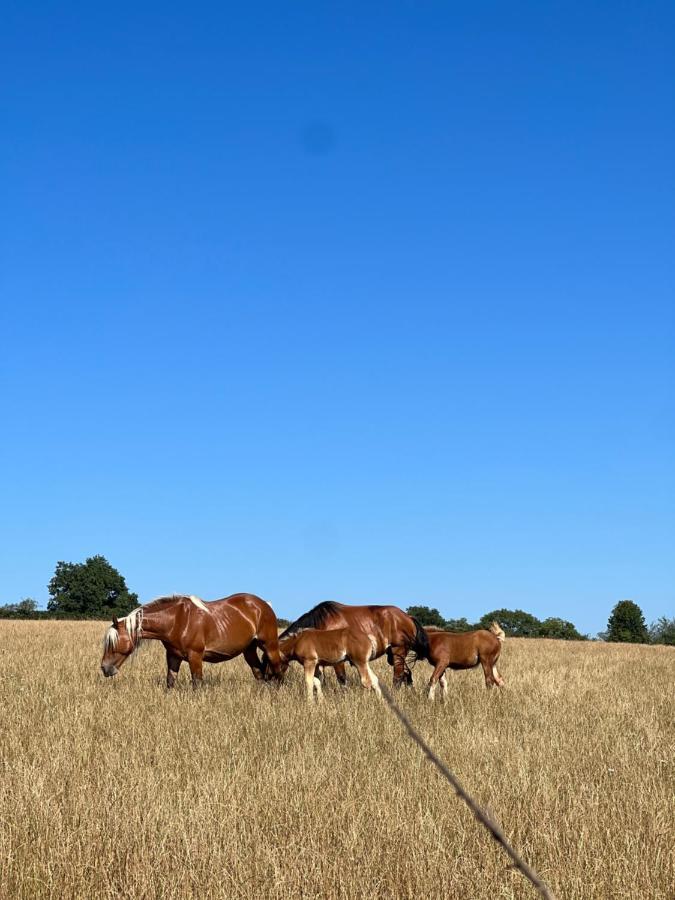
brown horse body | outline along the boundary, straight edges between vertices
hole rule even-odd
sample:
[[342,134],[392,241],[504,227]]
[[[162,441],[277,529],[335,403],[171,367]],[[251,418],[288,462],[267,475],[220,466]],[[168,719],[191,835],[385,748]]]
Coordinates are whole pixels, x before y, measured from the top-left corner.
[[474,668],[480,663],[484,672],[486,687],[503,686],[504,682],[497,670],[496,663],[500,655],[505,635],[498,623],[493,622],[488,631],[483,629],[464,633],[452,633],[431,627],[426,627],[430,648],[428,659],[434,668],[429,684],[429,699],[433,701],[437,684],[440,680],[443,698],[447,695],[447,681],[445,673],[448,668],[456,670]]
[[[141,640],[160,640],[166,649],[168,689],[173,687],[182,661],[188,661],[194,688],[202,681],[202,665],[204,661],[213,663],[229,660],[243,653],[256,679],[263,679],[263,670],[277,679],[281,678],[277,621],[273,610],[266,602],[252,594],[236,594],[226,598],[205,603],[196,597],[178,596],[160,598],[135,610],[122,619],[114,619],[105,636],[101,668],[105,676],[114,676],[122,664],[137,648]],[[258,647],[263,651],[263,662],[258,657]]]
[[317,667],[324,665],[335,666],[349,662],[357,668],[364,688],[373,689],[377,695],[381,696],[378,678],[369,666],[369,662],[374,656],[377,645],[375,637],[349,628],[340,628],[327,631],[315,629],[307,629],[281,639],[279,644],[283,672],[291,660],[299,662],[304,668],[308,702],[313,702],[315,689],[319,698],[322,696],[321,680],[317,675]]
[[[347,629],[353,635],[366,635],[371,643],[372,653],[369,658],[375,659],[385,654],[394,668],[394,686],[404,683],[412,683],[412,676],[405,659],[409,652],[414,652],[421,658],[428,658],[429,642],[427,634],[420,623],[397,607],[389,605],[371,605],[355,606],[329,601],[317,605],[290,625],[279,638],[281,642],[308,629],[316,629],[322,631],[333,631],[337,629]],[[334,666],[339,680],[344,683],[345,679],[344,662],[337,662]]]

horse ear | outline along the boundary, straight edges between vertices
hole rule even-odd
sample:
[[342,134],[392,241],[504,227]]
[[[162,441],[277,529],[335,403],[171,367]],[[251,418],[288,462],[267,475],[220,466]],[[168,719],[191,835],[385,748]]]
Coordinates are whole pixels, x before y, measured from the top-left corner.
[[115,616],[113,616],[112,623],[113,621],[113,626],[116,628],[118,628],[118,618]]

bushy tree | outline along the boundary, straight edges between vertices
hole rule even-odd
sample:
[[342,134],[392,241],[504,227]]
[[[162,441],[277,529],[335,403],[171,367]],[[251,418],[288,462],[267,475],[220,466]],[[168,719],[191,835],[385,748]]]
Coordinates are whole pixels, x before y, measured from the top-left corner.
[[675,618],[668,619],[667,617],[663,616],[650,626],[649,631],[650,641],[655,644],[662,644],[675,646]]
[[549,617],[542,622],[540,628],[540,636],[549,638],[567,640],[587,640],[586,636],[578,632],[573,623],[556,617]]
[[123,616],[139,604],[137,595],[129,592],[124,577],[102,556],[98,555],[89,558],[83,563],[57,562],[55,573],[48,586],[50,595],[48,606],[49,611],[64,615],[108,619],[114,616]]
[[24,598],[17,603],[0,606],[0,618],[30,618],[37,617],[37,602],[31,598]]
[[540,635],[541,625],[540,620],[531,614],[521,610],[498,609],[485,614],[480,620],[479,624],[481,628],[488,628],[493,621],[498,621],[507,636],[518,637],[536,637]]
[[408,607],[406,611],[409,615],[415,618],[424,626],[431,626],[441,628],[446,628],[446,621],[437,609],[419,605]]
[[639,606],[630,600],[624,600],[616,604],[608,620],[607,635],[607,641],[614,642],[648,643],[649,637],[643,614]]
[[444,627],[447,630],[453,632],[465,632],[473,630],[476,626],[468,622],[466,618],[463,617],[458,619],[446,619]]

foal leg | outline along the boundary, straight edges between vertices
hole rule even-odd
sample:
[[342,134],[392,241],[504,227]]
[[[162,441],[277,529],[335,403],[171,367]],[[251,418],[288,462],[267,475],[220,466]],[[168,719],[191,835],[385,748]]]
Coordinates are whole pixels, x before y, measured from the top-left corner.
[[491,664],[488,660],[482,658],[480,660],[484,673],[486,687],[490,688],[497,683],[493,675],[493,668]]
[[197,651],[190,651],[188,655],[188,662],[192,677],[192,683],[193,689],[197,689],[202,684],[203,676],[202,666],[203,662],[203,652]]
[[182,660],[179,656],[178,656],[168,647],[166,647],[167,674],[166,683],[167,689],[172,689],[175,684]]
[[305,684],[306,686],[307,700],[310,704],[314,702],[314,690],[316,687],[318,696],[321,697],[321,682],[316,676],[315,671],[316,673],[317,659],[308,659],[304,661]]
[[377,696],[381,698],[382,694],[379,684],[379,680],[369,665],[367,660],[357,662],[353,661],[359,673],[362,686],[367,689],[373,689]]
[[433,702],[435,698],[436,687],[439,680],[444,674],[446,667],[444,663],[436,665],[430,679],[429,686],[428,699]]
[[258,656],[256,646],[253,641],[243,652],[244,657],[251,670],[253,675],[256,680],[262,680],[263,676],[262,665]]
[[444,672],[440,679],[440,683],[442,692],[442,701],[445,702],[447,697],[448,687],[448,683],[446,673]]

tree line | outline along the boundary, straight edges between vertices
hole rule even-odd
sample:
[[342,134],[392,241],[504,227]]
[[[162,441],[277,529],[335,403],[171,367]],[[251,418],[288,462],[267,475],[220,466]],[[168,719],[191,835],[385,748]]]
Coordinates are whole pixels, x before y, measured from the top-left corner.
[[[53,576],[48,585],[49,597],[46,610],[39,610],[36,601],[27,597],[17,603],[0,606],[0,618],[49,619],[53,618],[110,620],[114,616],[124,616],[138,605],[138,595],[129,591],[124,577],[101,554],[86,559],[84,563],[58,562]],[[589,636],[579,632],[572,622],[556,617],[551,617],[541,620],[524,610],[496,609],[488,612],[475,623],[471,623],[465,618],[447,619],[435,608],[419,605],[408,607],[407,612],[423,624],[451,631],[461,632],[488,627],[492,621],[497,621],[509,637],[548,638],[567,640],[589,640]],[[612,642],[649,643],[675,645],[675,618],[662,617],[648,627],[640,607],[631,600],[623,600],[616,604],[609,617],[607,630],[598,635],[599,639]],[[288,624],[287,620],[279,619],[280,623]]]

